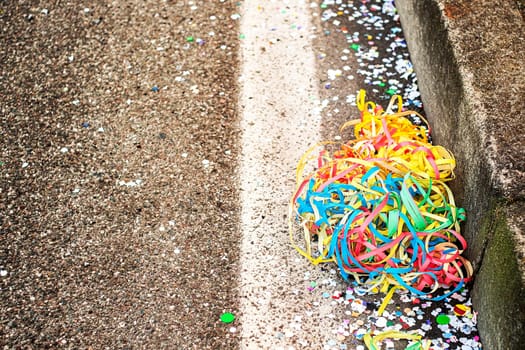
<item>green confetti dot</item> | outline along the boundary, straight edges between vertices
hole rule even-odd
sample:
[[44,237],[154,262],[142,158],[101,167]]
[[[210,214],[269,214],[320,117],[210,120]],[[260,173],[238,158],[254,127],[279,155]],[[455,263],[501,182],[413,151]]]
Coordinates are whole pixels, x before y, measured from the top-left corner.
[[186,36],[186,41],[189,42],[194,42],[194,37],[192,36],[188,36],[187,38]]
[[245,34],[240,34],[239,37],[239,39],[245,39],[246,38]]
[[352,43],[354,44],[351,44],[350,48],[354,50],[354,51],[358,51],[360,47],[360,45],[356,43]]
[[437,316],[436,321],[437,323],[441,325],[445,325],[449,323],[450,321],[450,317],[444,314],[441,314]]
[[383,82],[380,82],[378,85],[381,87],[385,87],[387,85]]
[[233,314],[229,312],[224,312],[220,317],[221,322],[228,324],[231,323],[235,320],[235,316]]
[[327,4],[322,3],[320,6],[322,9],[326,9],[328,7]]
[[405,350],[418,350],[422,348],[422,345],[420,341],[418,341],[406,347]]
[[387,94],[391,96],[395,94],[396,92],[396,91],[392,89],[388,89],[386,92],[386,94]]

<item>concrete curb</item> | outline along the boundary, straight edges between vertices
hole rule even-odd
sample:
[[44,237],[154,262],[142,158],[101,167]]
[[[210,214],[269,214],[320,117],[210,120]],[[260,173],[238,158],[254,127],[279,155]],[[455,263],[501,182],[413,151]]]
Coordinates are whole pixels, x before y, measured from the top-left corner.
[[523,214],[525,207],[525,150],[523,119],[525,82],[525,55],[524,24],[518,0],[495,1],[483,0],[473,2],[465,0],[396,0],[411,55],[418,77],[424,104],[432,126],[435,142],[451,149],[457,158],[457,178],[452,185],[460,205],[465,207],[469,216],[463,232],[470,245],[467,255],[473,262],[477,272],[473,290],[473,303],[479,314],[479,327],[485,349],[520,349],[525,340],[525,225]]

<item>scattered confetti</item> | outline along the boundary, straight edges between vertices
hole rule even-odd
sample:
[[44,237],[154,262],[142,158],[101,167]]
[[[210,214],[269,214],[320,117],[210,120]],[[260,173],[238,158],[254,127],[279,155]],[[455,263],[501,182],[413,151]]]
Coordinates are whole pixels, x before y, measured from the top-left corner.
[[[449,229],[442,238],[434,234],[403,238],[404,252],[382,267],[378,262],[390,258],[388,248],[380,246],[388,240],[395,241],[393,227],[388,237],[388,210],[393,202],[402,202],[399,189],[396,196],[386,199],[385,211],[379,209],[375,220],[371,215],[381,204],[380,193],[386,194],[387,183],[373,180],[379,173],[390,171],[377,164],[378,172],[371,171],[363,183],[357,183],[353,199],[344,204],[361,202],[358,192],[370,184],[376,185],[371,192],[360,193],[368,208],[352,218],[346,214],[347,238],[354,233],[350,226],[359,222],[363,226],[366,220],[387,240],[375,239],[376,247],[386,248],[381,259],[374,260],[373,245],[365,246],[366,235],[362,235],[361,246],[349,244],[344,251],[341,238],[345,236],[345,226],[339,234],[325,230],[325,237],[318,231],[325,218],[330,223],[328,208],[335,213],[339,200],[353,191],[342,187],[337,192],[336,185],[352,171],[329,183],[330,179],[340,174],[346,165],[344,158],[366,159],[374,156],[375,148],[364,142],[358,146],[358,140],[337,150],[342,141],[324,144],[325,153],[319,157],[312,148],[304,159],[303,174],[307,177],[326,165],[338,164],[333,175],[328,168],[308,198],[302,197],[306,208],[315,209],[310,222],[299,229],[306,245],[299,247],[307,255],[306,241],[310,240],[310,258],[317,264],[323,261],[340,263],[339,270],[347,274],[347,287],[336,279],[333,288],[305,276],[310,283],[303,292],[316,295],[319,299],[303,314],[312,318],[322,307],[341,308],[345,316],[332,332],[336,336],[324,340],[324,349],[337,349],[376,349],[363,341],[366,335],[377,341],[378,349],[398,349],[398,337],[387,338],[383,334],[412,335],[418,338],[409,341],[407,349],[482,349],[476,326],[476,314],[469,309],[471,303],[466,285],[472,273],[470,263],[460,255],[467,245],[459,231],[459,223],[465,219],[465,212],[454,204],[452,194],[445,183],[453,178],[454,160],[449,151],[432,144],[430,129],[424,118],[416,77],[407,49],[393,0],[377,1],[346,1],[325,0],[320,4],[323,40],[330,40],[339,31],[346,36],[347,44],[328,62],[341,62],[325,70],[327,78],[322,84],[331,95],[338,93],[338,79],[362,80],[376,101],[387,104],[394,96],[395,102],[390,111],[394,114],[409,109],[416,113],[406,113],[402,118],[419,134],[427,149],[417,158],[415,148],[410,151],[423,170],[418,174],[410,173],[415,182],[407,178],[406,189],[417,207],[423,192],[434,205],[443,207],[446,212],[435,212],[441,219],[434,229],[451,219]],[[408,278],[410,290],[390,275],[385,276],[407,257],[415,259],[413,281]],[[426,272],[437,276],[427,280],[427,286],[417,285],[424,278],[416,272],[425,262],[438,263]],[[359,93],[351,94],[346,91],[339,100],[349,105],[362,106]],[[382,127],[382,122],[374,125],[375,131],[370,128],[361,128],[362,135],[356,130],[356,137],[370,137]],[[449,275],[446,271],[457,257],[456,265],[448,272],[457,274],[453,280],[440,279],[435,273]],[[398,170],[389,179],[409,169],[409,164],[402,165],[392,161],[388,165]],[[321,101],[321,110],[337,103],[337,99],[330,97]],[[355,167],[365,171],[357,177],[363,178],[372,167],[362,164]],[[450,318],[450,323],[440,325],[436,319],[441,314]],[[366,108],[372,115],[384,113],[389,109],[376,111],[368,102]],[[328,56],[321,51],[316,57],[320,62]],[[413,226],[413,218],[408,210],[404,214]],[[310,182],[305,182],[302,194],[307,192]],[[355,146],[357,154],[344,153]],[[388,145],[390,134],[381,141]],[[433,221],[431,217],[422,215],[425,221]],[[331,107],[332,113],[339,113],[338,108]],[[353,122],[344,126],[357,126],[359,122]],[[351,58],[353,54],[357,63],[357,69]],[[414,255],[426,253],[425,259]],[[398,218],[397,227],[402,226],[402,220]],[[430,247],[445,244],[436,250]],[[340,218],[346,216],[343,208]],[[398,185],[402,187],[404,176]],[[383,297],[387,292],[391,298]],[[443,159],[448,165],[440,164]],[[432,156],[436,166],[432,165]]]

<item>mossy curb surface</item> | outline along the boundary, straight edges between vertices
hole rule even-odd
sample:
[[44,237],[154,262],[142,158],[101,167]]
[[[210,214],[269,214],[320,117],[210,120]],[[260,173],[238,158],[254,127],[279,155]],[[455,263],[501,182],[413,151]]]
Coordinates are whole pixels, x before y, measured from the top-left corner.
[[478,313],[479,329],[485,349],[521,349],[525,342],[524,315],[525,228],[523,219],[525,192],[525,169],[523,113],[525,102],[519,92],[525,91],[525,42],[523,35],[524,22],[516,1],[506,0],[499,2],[484,0],[473,2],[462,0],[397,0],[396,5],[399,10],[411,57],[418,76],[418,83],[436,143],[444,145],[454,153],[457,159],[457,179],[451,184],[459,205],[466,209],[468,217],[463,233],[470,246],[466,253],[473,263],[476,271],[473,293],[474,308]]
[[473,290],[473,301],[480,313],[478,320],[480,328],[492,336],[485,336],[483,345],[487,349],[521,349],[525,341],[524,335],[525,315],[525,290],[522,278],[522,271],[518,268],[515,234],[508,224],[509,221],[513,222],[517,221],[516,213],[521,213],[525,208],[523,202],[507,206],[501,203],[490,213],[492,225],[484,227],[491,230],[491,238],[487,245],[481,267],[476,278]]

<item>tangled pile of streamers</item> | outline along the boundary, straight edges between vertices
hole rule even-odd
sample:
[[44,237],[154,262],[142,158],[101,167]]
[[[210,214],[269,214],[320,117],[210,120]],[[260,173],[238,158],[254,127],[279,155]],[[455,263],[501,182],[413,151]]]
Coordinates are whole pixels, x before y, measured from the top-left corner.
[[[454,178],[455,159],[448,150],[429,141],[430,129],[425,119],[415,111],[402,111],[402,97],[393,96],[386,110],[365,99],[365,92],[361,90],[356,101],[362,118],[344,124],[341,130],[353,125],[355,138],[345,143],[324,142],[309,149],[299,162],[297,169],[297,188],[290,204],[290,237],[295,248],[313,263],[336,262],[344,279],[351,277],[361,286],[369,290],[376,288],[384,292],[404,288],[420,297],[435,300],[443,299],[461,288],[472,277],[472,265],[461,255],[468,245],[460,233],[460,222],[465,219],[465,210],[456,206],[453,195],[446,182]],[[304,233],[304,245],[295,244],[294,220],[300,224]],[[435,292],[442,287],[454,289],[444,295],[436,297]],[[417,125],[410,120],[410,115],[418,117],[425,125]],[[326,150],[328,144],[335,144],[336,151],[330,152]],[[307,173],[308,166],[314,170]]]

